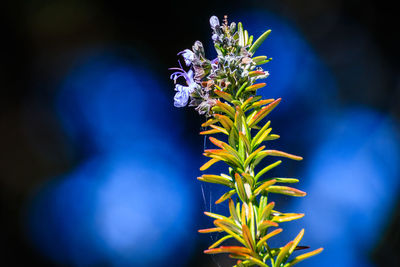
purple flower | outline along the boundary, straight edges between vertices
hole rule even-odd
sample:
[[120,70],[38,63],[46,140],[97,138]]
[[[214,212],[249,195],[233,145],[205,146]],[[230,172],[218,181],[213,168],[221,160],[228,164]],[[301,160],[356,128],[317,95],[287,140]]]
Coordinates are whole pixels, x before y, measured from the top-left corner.
[[187,66],[191,65],[195,58],[195,54],[190,50],[188,49],[186,49],[178,53],[178,55],[182,55],[184,59],[186,66]]
[[219,41],[220,43],[221,39],[218,34],[214,33],[212,36],[212,40],[215,42]]
[[186,106],[189,100],[189,93],[190,95],[189,89],[191,88],[177,84],[175,88],[175,89],[177,92],[174,97],[174,106],[177,107],[182,107]]
[[182,107],[186,106],[189,100],[190,95],[195,89],[198,85],[195,82],[193,78],[193,72],[194,71],[190,70],[187,72],[180,68],[170,68],[178,71],[173,73],[170,78],[174,80],[174,84],[179,77],[183,77],[186,81],[187,86],[179,85],[181,84],[176,84],[175,89],[177,92],[174,97],[174,106],[177,107]]

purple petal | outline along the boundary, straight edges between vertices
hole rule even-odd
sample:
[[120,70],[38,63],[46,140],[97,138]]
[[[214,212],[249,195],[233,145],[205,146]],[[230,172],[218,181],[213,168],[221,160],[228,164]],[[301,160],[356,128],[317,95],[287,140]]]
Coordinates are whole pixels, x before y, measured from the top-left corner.
[[176,85],[175,90],[178,91],[175,95],[174,98],[174,106],[177,107],[183,107],[187,105],[189,98],[189,87],[185,87],[181,85]]

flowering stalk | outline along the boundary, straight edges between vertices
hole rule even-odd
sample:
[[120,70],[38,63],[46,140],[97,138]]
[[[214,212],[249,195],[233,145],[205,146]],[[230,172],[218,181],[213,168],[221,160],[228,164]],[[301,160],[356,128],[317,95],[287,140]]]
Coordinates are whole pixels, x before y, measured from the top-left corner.
[[[263,119],[280,103],[281,99],[262,99],[256,92],[267,84],[256,82],[270,75],[260,67],[272,59],[265,56],[252,56],[270,33],[269,29],[255,41],[243,28],[241,23],[228,25],[227,18],[221,25],[217,17],[213,16],[210,21],[213,32],[212,39],[218,55],[214,60],[206,59],[201,42],[196,41],[191,51],[187,49],[179,53],[183,58],[188,71],[182,68],[171,68],[176,71],[170,76],[176,83],[178,78],[183,77],[187,85],[176,84],[175,106],[182,107],[187,105],[194,106],[200,114],[205,114],[208,119],[202,126],[210,128],[199,133],[203,135],[221,134],[226,135],[226,142],[212,137],[208,138],[217,148],[204,150],[204,156],[211,158],[199,169],[204,171],[214,164],[220,161],[229,165],[227,174],[204,174],[197,180],[227,186],[227,192],[217,200],[216,204],[228,201],[230,216],[228,217],[209,212],[204,213],[214,219],[214,228],[199,230],[200,233],[221,232],[225,235],[204,251],[208,254],[227,253],[233,258],[238,259],[236,266],[255,266],[288,267],[321,252],[322,248],[294,257],[290,257],[294,251],[309,248],[298,244],[304,235],[304,229],[291,241],[284,246],[276,248],[268,245],[268,240],[281,232],[283,228],[278,228],[280,223],[302,218],[305,214],[297,213],[283,213],[274,209],[275,202],[268,202],[268,194],[282,194],[301,198],[307,194],[299,189],[284,185],[299,182],[294,178],[267,177],[268,171],[281,164],[279,160],[256,171],[256,168],[266,156],[284,157],[294,160],[302,160],[302,157],[275,150],[267,149],[264,142],[279,138],[279,135],[271,133],[270,121],[263,123]],[[227,239],[235,239],[240,245],[234,246],[220,245]],[[231,198],[237,194],[236,202]]]

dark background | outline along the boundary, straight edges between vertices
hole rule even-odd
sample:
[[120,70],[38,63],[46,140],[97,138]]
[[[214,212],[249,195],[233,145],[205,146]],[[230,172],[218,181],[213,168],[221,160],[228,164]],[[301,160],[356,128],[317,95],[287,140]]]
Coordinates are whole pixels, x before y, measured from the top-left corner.
[[[0,98],[1,108],[0,168],[1,266],[84,266],[84,263],[76,264],[66,261],[57,262],[37,250],[27,234],[25,209],[38,186],[51,178],[70,171],[95,149],[85,147],[86,136],[82,139],[83,145],[71,145],[70,137],[64,132],[53,105],[60,83],[76,62],[78,55],[84,54],[91,47],[101,50],[111,46],[118,47],[119,54],[144,68],[150,68],[158,79],[164,84],[165,94],[171,101],[174,93],[172,82],[168,80],[170,74],[169,67],[176,66],[177,52],[190,47],[195,40],[209,41],[208,19],[212,15],[236,14],[234,19],[241,20],[240,12],[247,8],[265,9],[286,19],[295,26],[332,74],[336,82],[339,107],[347,105],[364,105],[391,116],[397,125],[400,116],[399,59],[398,15],[394,6],[384,1],[346,1],[330,0],[324,1],[309,0],[305,1],[120,1],[11,1],[2,5],[2,58],[0,66],[1,92]],[[390,215],[379,219],[384,222],[385,229],[380,229],[380,237],[368,255],[375,266],[395,266],[400,263],[398,251],[400,247],[399,224],[399,197],[393,194],[391,201],[396,209],[391,211]],[[180,112],[182,121],[180,134],[196,162],[201,152],[203,139],[197,135],[202,119],[193,110],[186,109],[172,112]],[[208,241],[193,239],[194,249],[183,263],[172,263],[180,257],[178,252],[169,264],[159,264],[165,266],[217,266],[209,257],[201,254]],[[141,57],[139,61],[127,51],[132,50]],[[200,193],[197,188],[195,198],[202,202]],[[156,98],[150,91],[147,97]],[[168,120],[164,113],[161,120]],[[298,145],[302,155],[303,147]],[[205,226],[199,223],[197,228]]]

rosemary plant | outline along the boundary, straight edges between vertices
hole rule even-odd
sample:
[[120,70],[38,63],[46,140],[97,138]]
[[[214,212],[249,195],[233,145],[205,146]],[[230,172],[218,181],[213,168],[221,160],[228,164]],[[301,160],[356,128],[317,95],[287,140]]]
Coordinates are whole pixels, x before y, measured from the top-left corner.
[[[213,228],[199,230],[200,233],[221,232],[225,235],[203,252],[209,254],[228,253],[230,257],[237,259],[237,266],[255,266],[288,267],[321,252],[322,248],[294,257],[290,257],[294,251],[309,248],[299,245],[304,233],[304,229],[291,241],[284,246],[275,248],[268,245],[269,239],[282,232],[282,228],[278,228],[281,223],[303,218],[304,214],[298,213],[283,213],[274,209],[275,203],[268,201],[268,194],[282,194],[301,198],[307,193],[284,184],[298,183],[299,179],[267,177],[268,171],[281,164],[280,159],[256,172],[256,168],[266,156],[284,157],[294,160],[302,160],[302,157],[276,150],[267,149],[263,142],[278,139],[279,135],[271,133],[270,121],[263,124],[264,118],[280,103],[281,99],[262,99],[256,92],[267,84],[256,82],[270,75],[260,66],[272,60],[264,56],[252,57],[271,32],[266,30],[255,42],[241,24],[228,23],[226,15],[222,24],[216,16],[211,16],[210,23],[213,32],[212,37],[218,56],[212,60],[206,59],[202,42],[196,41],[191,50],[187,49],[179,53],[183,57],[187,71],[180,64],[180,68],[171,68],[174,72],[171,76],[175,83],[176,94],[174,98],[175,107],[193,106],[200,114],[204,114],[208,120],[201,126],[210,128],[199,133],[203,135],[224,134],[227,140],[223,141],[211,136],[209,140],[217,147],[213,149],[206,149],[203,155],[211,159],[199,168],[204,172],[212,165],[220,161],[225,163],[229,166],[226,174],[204,174],[197,179],[204,182],[220,184],[227,187],[227,191],[215,203],[229,202],[229,217],[205,211],[205,215],[215,219]],[[223,241],[233,238],[239,243],[235,246],[223,246]],[[177,84],[178,77],[184,77],[185,85]],[[237,194],[236,202],[231,198]]]

